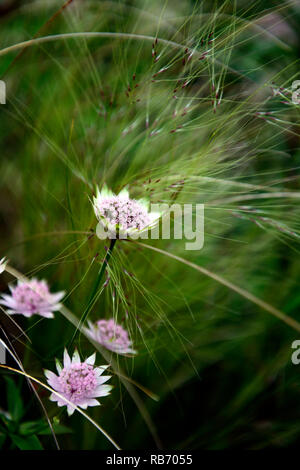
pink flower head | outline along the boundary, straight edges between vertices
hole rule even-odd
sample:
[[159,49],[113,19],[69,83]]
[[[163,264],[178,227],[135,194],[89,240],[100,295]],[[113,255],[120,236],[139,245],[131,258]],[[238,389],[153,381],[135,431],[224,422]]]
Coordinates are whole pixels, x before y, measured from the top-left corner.
[[8,308],[7,313],[12,314],[21,314],[27,317],[30,317],[35,314],[48,318],[53,318],[53,312],[59,310],[61,307],[60,301],[64,295],[64,292],[60,292],[53,294],[50,293],[48,285],[46,281],[38,281],[37,279],[33,279],[27,282],[19,281],[16,287],[10,287],[11,295],[3,294],[0,303]]
[[153,224],[157,223],[162,214],[155,212],[149,212],[149,204],[145,199],[136,200],[130,198],[127,189],[123,189],[118,195],[113,194],[105,185],[100,192],[98,187],[97,190],[97,194],[93,201],[94,212],[101,225],[112,234],[117,233],[120,238],[132,235],[153,226]]
[[112,318],[108,320],[100,320],[93,324],[89,322],[89,327],[87,330],[87,332],[93,340],[97,342],[104,347],[116,353],[121,354],[136,354],[136,351],[132,349],[132,343],[129,338],[128,333],[122,326],[117,324]]
[[57,360],[56,364],[58,375],[48,370],[45,370],[45,375],[49,384],[59,395],[53,392],[50,396],[51,401],[57,402],[58,406],[67,406],[69,417],[75,410],[74,405],[86,410],[88,406],[96,406],[101,405],[96,398],[108,395],[113,387],[109,385],[104,385],[112,376],[102,376],[103,372],[107,369],[108,365],[97,367],[94,366],[96,355],[95,353],[82,363],[76,349],[71,360],[66,349],[64,350],[64,361],[63,368]]

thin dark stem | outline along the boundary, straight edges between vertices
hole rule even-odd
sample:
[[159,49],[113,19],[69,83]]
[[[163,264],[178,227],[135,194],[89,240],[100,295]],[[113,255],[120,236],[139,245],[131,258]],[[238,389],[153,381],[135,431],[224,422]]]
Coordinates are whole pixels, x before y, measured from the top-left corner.
[[[105,271],[107,267],[113,250],[116,242],[116,239],[112,239],[110,245],[109,249],[107,251],[105,258],[98,274],[98,275],[94,288],[90,297],[86,311],[85,310],[84,315],[88,314],[92,305],[97,292],[101,281]],[[82,319],[83,323],[86,317]]]
[[78,327],[75,332],[71,340],[70,345],[71,347],[75,339],[77,333],[86,320],[96,300],[98,290],[102,279],[112,254],[114,247],[116,243],[117,239],[112,239],[110,243],[110,246],[106,253],[106,255],[99,271],[94,288],[89,299],[87,306],[80,320]]

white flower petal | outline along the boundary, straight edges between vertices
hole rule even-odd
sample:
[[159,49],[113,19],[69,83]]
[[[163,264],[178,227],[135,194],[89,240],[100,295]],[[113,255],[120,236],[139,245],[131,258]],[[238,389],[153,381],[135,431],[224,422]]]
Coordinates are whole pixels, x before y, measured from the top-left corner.
[[120,197],[122,199],[129,199],[129,193],[127,187],[126,187],[122,189],[120,193],[119,191],[118,197]]
[[101,385],[108,381],[111,377],[112,376],[101,376],[97,378],[97,384],[100,385]]
[[96,368],[95,369],[95,373],[97,377],[101,375],[104,371],[105,372],[106,369],[109,368],[109,365],[104,365],[100,366]]
[[67,407],[67,411],[69,416],[70,416],[74,413],[75,409],[74,407],[68,404]]
[[[39,312],[40,315],[46,318],[54,318],[54,314],[51,312]],[[32,316],[31,312],[29,315],[30,316]]]
[[62,366],[59,360],[57,359],[55,359],[57,371],[59,375],[62,370]]
[[93,365],[95,364],[96,354],[97,353],[93,353],[92,355],[88,357],[85,361],[87,364]]
[[92,407],[97,406],[101,406],[101,405],[98,400],[97,400],[93,398],[89,398],[91,399],[87,399],[86,402],[87,406],[91,406]]
[[106,184],[103,184],[103,185],[100,192],[99,187],[97,187],[97,192],[96,190],[97,198],[101,198],[99,199],[110,197],[114,195],[114,193],[109,189],[108,188]]
[[81,363],[80,357],[77,349],[76,348],[73,354],[72,360],[72,364]]
[[59,391],[59,385],[58,376],[51,371],[47,370],[44,371],[44,372],[48,382],[51,387],[56,390]]
[[88,405],[87,402],[83,402],[85,403],[80,403],[78,406],[83,409],[87,409]]
[[71,364],[71,360],[69,355],[66,349],[64,351],[64,366],[65,368],[70,366]]
[[52,372],[52,371],[46,369],[45,368],[44,373],[47,379],[52,379],[50,378],[56,377],[57,379],[57,375]]
[[14,312],[17,314],[22,314],[26,317],[29,318],[33,315],[32,314],[31,312],[23,312],[25,313],[21,312]]
[[99,385],[92,393],[91,391],[90,397],[100,397],[109,395],[111,391],[114,388],[110,385]]
[[50,294],[51,303],[60,305],[59,302],[65,295],[65,291],[61,291],[53,294]]
[[60,399],[55,393],[51,393],[50,398],[49,396],[50,401],[55,402],[56,402]]
[[68,403],[61,398],[61,397],[54,393],[51,393],[50,398],[49,396],[49,400],[53,402],[57,402],[57,406],[62,407],[62,406],[66,406],[67,404]]
[[0,304],[8,307],[14,309],[16,307],[16,303],[15,301],[11,296],[4,294],[2,297],[1,301],[0,299]]

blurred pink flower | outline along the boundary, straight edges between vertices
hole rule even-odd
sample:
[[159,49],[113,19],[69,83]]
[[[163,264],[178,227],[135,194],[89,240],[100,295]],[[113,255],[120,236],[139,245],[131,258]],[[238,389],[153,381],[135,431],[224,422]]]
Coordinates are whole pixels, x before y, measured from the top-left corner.
[[89,327],[87,330],[87,332],[93,340],[97,342],[104,347],[118,354],[136,354],[136,351],[132,347],[132,343],[129,338],[128,333],[122,326],[117,324],[112,318],[108,320],[100,320],[93,324],[89,321]]
[[76,349],[71,360],[66,349],[64,350],[64,359],[63,368],[57,360],[56,364],[58,375],[48,370],[45,370],[45,375],[49,384],[59,395],[53,392],[50,396],[50,400],[56,402],[59,407],[66,406],[69,416],[73,414],[75,408],[72,404],[83,409],[87,409],[87,407],[101,405],[96,398],[108,395],[113,387],[109,385],[104,385],[112,376],[102,376],[103,372],[107,369],[108,365],[96,367],[94,366],[96,355],[95,353],[82,363]]
[[35,314],[48,318],[53,318],[53,312],[59,310],[61,306],[59,302],[65,294],[64,292],[60,292],[53,294],[50,293],[48,285],[46,281],[38,281],[37,279],[33,279],[27,282],[18,281],[17,287],[11,287],[10,285],[11,295],[3,294],[0,303],[8,308],[7,313],[10,314],[21,314],[27,317],[30,317]]

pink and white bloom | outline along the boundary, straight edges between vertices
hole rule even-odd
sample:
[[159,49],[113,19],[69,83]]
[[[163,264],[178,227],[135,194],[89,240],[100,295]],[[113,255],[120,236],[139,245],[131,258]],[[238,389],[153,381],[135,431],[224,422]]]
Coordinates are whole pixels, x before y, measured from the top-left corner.
[[116,353],[125,355],[128,354],[136,354],[136,351],[132,347],[132,343],[129,338],[128,332],[112,318],[108,320],[100,320],[93,324],[90,322],[88,322],[89,326],[87,332],[92,339],[107,349]]
[[[93,206],[95,214],[102,227],[106,230],[111,239],[116,237],[121,238],[129,237],[142,232],[155,225],[159,220],[162,214],[159,212],[149,212],[149,202],[144,199],[135,200],[130,198],[128,190],[125,187],[117,196],[104,185],[101,191],[97,187],[96,197],[93,198]],[[100,231],[97,229],[97,236],[98,234]]]
[[11,295],[3,294],[0,300],[0,304],[1,304],[8,308],[7,313],[10,314],[20,314],[26,317],[30,317],[36,314],[46,318],[53,318],[53,312],[59,310],[61,307],[60,301],[66,293],[62,291],[54,294],[50,293],[48,285],[44,280],[40,281],[35,278],[27,282],[19,281],[16,287],[10,286]]
[[95,398],[106,396],[111,392],[112,386],[104,384],[112,377],[101,375],[110,366],[106,365],[94,367],[96,355],[95,353],[82,363],[76,349],[71,360],[70,356],[65,348],[63,366],[56,360],[56,364],[58,375],[46,369],[45,374],[48,383],[59,395],[53,392],[50,396],[50,400],[56,402],[59,407],[66,406],[69,416],[73,414],[75,410],[74,405],[83,409],[87,409],[87,407],[100,405],[99,401]]
[[8,262],[6,258],[5,257],[1,259],[0,262],[0,274],[5,271],[7,263]]

